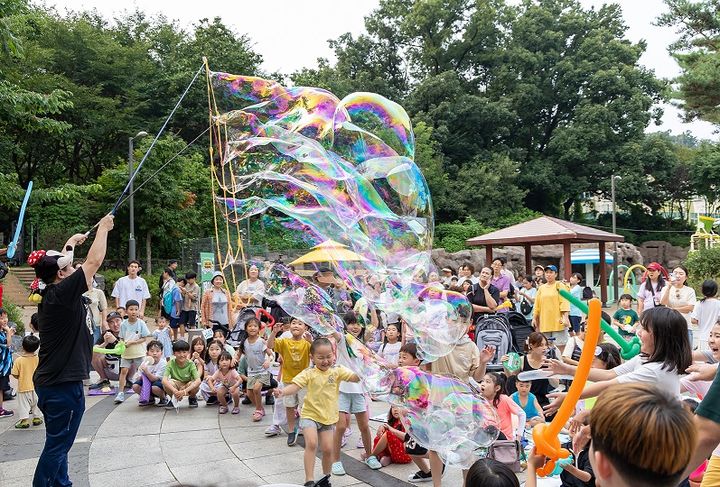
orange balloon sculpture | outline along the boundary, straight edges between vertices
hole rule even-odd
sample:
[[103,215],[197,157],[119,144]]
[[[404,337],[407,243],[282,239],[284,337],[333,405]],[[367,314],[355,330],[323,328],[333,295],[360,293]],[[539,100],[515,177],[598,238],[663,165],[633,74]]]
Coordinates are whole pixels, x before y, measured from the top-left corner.
[[582,352],[572,384],[557,413],[550,424],[538,424],[533,429],[533,437],[536,453],[544,456],[548,459],[545,464],[537,470],[537,474],[542,477],[549,475],[553,472],[557,460],[569,457],[568,449],[561,448],[558,436],[561,430],[570,418],[584,388],[595,355],[595,351],[599,337],[601,313],[601,302],[597,299],[589,300],[589,308],[586,327],[586,334]]

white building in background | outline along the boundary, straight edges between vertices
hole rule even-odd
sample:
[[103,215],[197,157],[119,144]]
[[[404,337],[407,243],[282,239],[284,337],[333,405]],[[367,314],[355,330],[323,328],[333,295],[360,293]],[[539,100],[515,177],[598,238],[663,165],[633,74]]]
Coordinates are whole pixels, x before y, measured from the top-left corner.
[[[690,203],[690,210],[687,216],[690,223],[694,225],[697,221],[697,216],[704,215],[712,216],[716,218],[720,218],[720,209],[714,208],[710,205],[705,197],[696,196],[692,199],[683,202],[683,206],[687,207],[687,204]],[[599,214],[608,213],[612,213],[612,204],[611,200],[593,196],[583,201],[583,209],[586,211],[593,211]],[[680,215],[675,212],[674,217],[684,217],[687,215]],[[670,216],[668,210],[665,216]]]

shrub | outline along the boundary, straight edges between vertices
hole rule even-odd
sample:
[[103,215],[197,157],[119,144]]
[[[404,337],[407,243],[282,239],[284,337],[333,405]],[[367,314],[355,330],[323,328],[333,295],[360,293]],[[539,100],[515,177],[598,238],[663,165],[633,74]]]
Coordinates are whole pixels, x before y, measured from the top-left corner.
[[[106,269],[99,273],[105,278],[105,293],[109,301],[109,307],[114,308],[114,298],[110,297],[115,284],[117,280],[126,275],[125,270],[110,269]],[[158,274],[140,274],[146,280],[151,296],[147,303],[146,307],[149,315],[149,310],[157,308],[159,303],[158,292],[159,294],[159,286],[158,286],[160,275]]]
[[694,252],[690,252],[685,262],[692,280],[701,282],[706,279],[717,279],[720,275],[720,248],[716,247],[714,248],[702,249]]
[[24,336],[25,329],[25,325],[22,319],[22,309],[14,304],[4,300],[3,305],[4,310],[8,313],[8,317],[10,322],[14,322],[16,325],[16,334],[19,336]]

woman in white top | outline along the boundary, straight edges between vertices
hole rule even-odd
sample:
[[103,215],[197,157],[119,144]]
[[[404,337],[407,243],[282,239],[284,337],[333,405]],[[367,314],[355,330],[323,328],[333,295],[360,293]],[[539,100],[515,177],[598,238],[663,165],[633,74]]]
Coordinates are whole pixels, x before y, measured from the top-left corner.
[[667,284],[663,277],[664,268],[658,262],[651,262],[647,267],[645,278],[638,289],[637,298],[638,303],[637,310],[638,316],[642,315],[643,311],[659,305],[663,289]]
[[693,330],[697,329],[697,325],[692,324],[691,314],[694,309],[696,302],[696,294],[693,288],[686,285],[688,273],[687,269],[682,266],[678,266],[673,271],[670,277],[670,285],[664,289],[661,300],[661,304],[680,312],[686,321],[688,329],[688,334],[691,345],[694,349],[693,336]]
[[[635,382],[648,382],[676,396],[680,396],[680,376],[692,364],[692,356],[685,319],[678,311],[665,307],[658,307],[644,311],[637,334],[641,343],[640,355],[610,370],[590,369],[588,380],[594,383],[585,385],[580,399],[595,397],[613,384]],[[553,359],[545,361],[544,366],[556,374],[574,375],[577,367]],[[565,396],[565,393],[550,395],[556,399],[543,409],[552,415],[557,410]]]
[[235,296],[238,309],[250,306],[261,306],[262,300],[265,293],[265,285],[259,278],[259,270],[257,266],[251,265],[248,270],[248,279],[243,280],[236,288]]

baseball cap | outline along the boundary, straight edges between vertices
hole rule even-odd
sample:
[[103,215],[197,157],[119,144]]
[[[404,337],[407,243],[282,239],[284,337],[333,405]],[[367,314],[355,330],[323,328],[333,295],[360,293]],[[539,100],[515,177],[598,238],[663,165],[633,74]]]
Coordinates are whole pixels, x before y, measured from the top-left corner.
[[445,267],[440,270],[443,272],[452,272],[452,269],[448,267]]
[[533,269],[533,270],[537,270],[538,268],[543,270],[545,269],[542,265],[538,264],[536,264]]
[[553,265],[549,265],[545,267],[545,271],[550,270],[556,273],[558,272],[558,270],[557,266]]
[[122,316],[118,312],[114,311],[107,314],[106,320],[118,319],[122,320]]
[[662,271],[663,268],[662,265],[657,262],[651,262],[651,263],[647,265],[646,269],[649,270],[658,271]]

